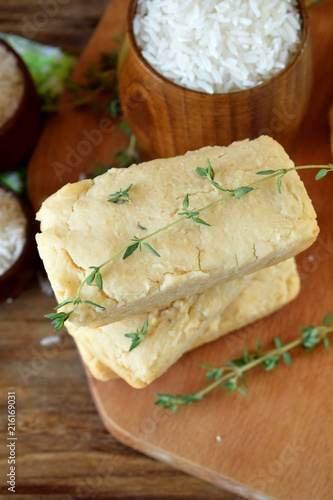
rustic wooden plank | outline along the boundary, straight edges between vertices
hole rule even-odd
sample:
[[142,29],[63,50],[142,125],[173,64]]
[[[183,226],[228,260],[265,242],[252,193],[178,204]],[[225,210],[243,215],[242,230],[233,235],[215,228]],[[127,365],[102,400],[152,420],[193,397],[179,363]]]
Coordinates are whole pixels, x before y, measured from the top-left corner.
[[[2,334],[0,341],[0,470],[5,472],[8,466],[5,446],[6,426],[7,391],[15,389],[17,401],[17,433],[18,437],[17,460],[18,471],[17,488],[18,495],[39,500],[50,495],[54,498],[115,498],[165,499],[172,498],[202,500],[208,497],[214,499],[235,500],[234,496],[197,479],[186,475],[162,463],[152,460],[121,444],[106,431],[100,420],[90,395],[85,375],[72,339],[62,332],[60,344],[44,347],[39,344],[42,338],[53,333],[49,323],[42,315],[54,308],[55,300],[42,294],[37,284],[32,283],[12,304],[0,304],[0,329]],[[0,483],[0,494],[6,493],[6,485]]]
[[49,12],[46,6],[47,1],[42,2],[39,0],[7,0],[0,3],[0,31],[4,31],[14,33],[42,43],[60,45],[65,50],[78,55],[83,49],[93,30],[98,23],[101,16],[108,4],[110,0],[72,0],[50,1]]
[[[201,500],[208,498],[224,500],[236,500],[234,496],[197,479],[184,474],[166,465],[151,459],[121,444],[106,431],[100,420],[90,395],[84,372],[73,341],[66,334],[62,334],[62,343],[43,348],[39,343],[42,338],[53,333],[49,323],[42,315],[51,311],[55,304],[54,298],[43,295],[35,281],[12,304],[0,303],[0,470],[6,474],[8,465],[5,446],[6,426],[7,391],[16,390],[18,410],[18,431],[19,435],[17,497],[25,500],[109,498],[126,500],[137,498],[144,500],[171,498]],[[59,45],[65,50],[78,55],[82,51],[109,2],[105,0],[67,0],[54,17],[50,17],[46,26],[38,30],[32,39],[45,43]],[[23,35],[25,17],[31,20],[40,9],[40,0],[7,0],[0,3],[0,30]],[[0,487],[0,498],[5,498],[6,486],[2,481]]]

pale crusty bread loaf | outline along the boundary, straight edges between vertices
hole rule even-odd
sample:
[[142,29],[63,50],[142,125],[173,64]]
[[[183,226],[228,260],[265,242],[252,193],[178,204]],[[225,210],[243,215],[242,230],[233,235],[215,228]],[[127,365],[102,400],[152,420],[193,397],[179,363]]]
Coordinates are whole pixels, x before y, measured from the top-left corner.
[[[161,313],[171,315],[177,323],[170,328],[167,321],[157,321],[156,326],[147,338],[132,352],[128,352],[128,339],[123,339],[122,323],[116,323],[96,329],[77,327],[68,323],[67,328],[77,341],[89,351],[91,359],[82,358],[94,377],[100,380],[105,380],[105,374],[110,370],[110,378],[114,378],[116,373],[134,387],[139,388],[150,383],[163,373],[185,352],[212,341],[251,322],[266,316],[279,309],[297,296],[300,288],[300,282],[294,259],[290,259],[275,266],[262,270],[254,275],[251,280],[224,310],[214,316],[209,326],[205,328],[207,321],[197,327],[192,311],[196,304],[183,301],[183,306],[176,317],[172,308]],[[219,297],[219,286],[215,286],[215,296]],[[185,304],[188,309],[188,316],[185,311]],[[126,351],[120,344],[126,344]],[[201,300],[201,306],[206,301]]]
[[[102,270],[104,287],[102,295],[95,284],[83,287],[81,298],[104,305],[105,311],[84,304],[79,306],[69,320],[79,326],[93,325],[98,326],[120,320],[129,315],[167,306],[176,299],[200,292],[223,280],[234,279],[275,264],[297,254],[312,244],[318,233],[315,211],[297,172],[289,172],[282,181],[282,195],[277,191],[276,178],[263,183],[254,191],[239,199],[231,198],[200,215],[212,226],[208,227],[187,220],[151,238],[149,242],[162,257],[158,258],[145,249],[136,252],[123,262],[120,257]],[[195,167],[205,167],[208,157],[215,171],[215,180],[226,188],[232,189],[258,181],[257,170],[289,168],[294,165],[281,146],[268,136],[251,141],[247,140],[234,143],[228,147],[209,147],[175,158],[156,160],[126,169],[113,169],[98,178],[65,186],[45,201],[37,216],[41,223],[41,234],[37,235],[38,247],[51,283],[59,302],[74,297],[81,282],[91,271],[89,267],[101,264],[136,236],[141,237],[177,219],[185,194],[190,193],[190,210],[201,207],[218,198],[209,182],[196,174]],[[126,188],[133,183],[130,195],[135,205],[107,203],[109,194]]]
[[[262,318],[267,316],[287,304],[297,296],[300,290],[300,278],[297,271],[295,259],[289,259],[276,266],[272,266],[261,271],[255,274],[250,283],[245,287],[231,304],[226,309],[222,314],[215,318],[204,333],[193,342],[191,349],[213,341],[224,335],[239,329]],[[249,336],[253,331],[252,325],[248,334]],[[229,338],[230,346],[233,340]]]
[[[80,327],[68,322],[66,325],[69,333],[83,345],[103,363],[134,387],[143,387],[159,376],[181,356],[191,345],[197,337],[202,335],[216,316],[228,306],[252,278],[250,275],[245,277],[219,284],[199,294],[176,300],[169,307],[135,315],[114,323],[97,328],[89,327]],[[148,335],[137,348],[129,352],[131,340],[123,335],[140,330],[145,319],[148,319]]]

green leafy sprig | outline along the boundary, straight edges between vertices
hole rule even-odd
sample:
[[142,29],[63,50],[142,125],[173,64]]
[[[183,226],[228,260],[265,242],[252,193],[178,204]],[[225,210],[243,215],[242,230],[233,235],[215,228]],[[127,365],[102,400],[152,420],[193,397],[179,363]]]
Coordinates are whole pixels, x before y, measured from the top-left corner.
[[210,161],[207,157],[207,167],[206,169],[199,167],[196,169],[196,173],[200,176],[206,178],[213,187],[216,192],[221,191],[230,193],[232,197],[233,196],[239,198],[243,196],[251,191],[253,191],[253,187],[249,186],[244,186],[233,190],[224,188],[218,183],[214,180],[215,174]]
[[131,184],[124,190],[121,189],[117,192],[109,195],[110,197],[107,201],[111,203],[120,204],[129,203],[133,205],[133,203],[131,199],[130,198],[129,192],[134,184]]
[[180,216],[185,216],[186,218],[190,218],[193,222],[201,224],[208,226],[212,226],[206,222],[197,216],[198,216],[200,212],[198,211],[192,211],[188,210],[189,206],[189,194],[186,194],[183,200],[182,205],[184,211],[177,214]]
[[70,102],[65,104],[47,105],[41,109],[48,112],[61,111],[71,108],[76,108],[91,105],[94,112],[98,111],[100,107],[100,95],[104,92],[108,93],[106,102],[104,106],[107,113],[115,112],[116,107],[118,100],[116,81],[116,71],[118,56],[118,50],[112,50],[108,52],[100,52],[100,65],[89,64],[84,74],[85,82],[77,82],[73,80],[69,80],[66,85],[66,89],[71,96]]
[[142,249],[142,245],[143,246],[149,250],[152,254],[158,257],[161,257],[155,249],[149,244],[142,241],[146,238],[141,238],[134,237],[134,238],[130,240],[134,242],[135,243],[130,244],[126,249],[123,256],[123,260],[127,259],[129,256],[133,254],[135,250],[139,249],[141,253]]
[[[100,270],[115,260],[118,256],[123,255],[124,260],[134,253],[137,249],[142,250],[143,245],[155,256],[160,257],[156,250],[146,243],[147,240],[189,219],[197,218],[199,214],[212,208],[232,197],[240,198],[246,195],[255,189],[260,184],[274,178],[278,178],[278,188],[281,193],[281,180],[288,172],[306,169],[320,169],[316,176],[317,181],[329,173],[333,171],[333,163],[326,166],[318,166],[312,165],[293,167],[285,169],[272,170],[268,170],[257,172],[261,177],[260,179],[251,183],[247,186],[244,186],[231,190],[204,206],[194,211],[188,211],[188,195],[185,196],[183,203],[184,215],[140,238],[136,237],[132,238],[129,243],[121,248],[109,258],[98,266],[90,266],[93,270],[82,282],[79,287],[75,299],[69,299],[58,305],[56,310],[67,304],[74,303],[74,308],[68,312],[64,312],[52,313],[52,315],[46,315],[58,329],[59,324],[63,324],[77,308],[80,303],[90,303],[81,299],[81,292],[84,285],[91,285],[100,273]],[[96,304],[92,304],[96,307],[104,308]],[[209,225],[205,222],[204,225]]]
[[124,132],[129,138],[129,143],[127,148],[117,151],[114,156],[116,163],[107,165],[100,163],[93,163],[93,169],[90,173],[90,177],[94,178],[106,172],[111,168],[117,167],[118,168],[126,168],[136,163],[140,163],[140,155],[136,149],[137,139],[135,135],[131,131],[126,121],[124,119],[120,124],[118,128]]
[[129,350],[129,352],[136,348],[137,346],[141,344],[142,340],[144,340],[146,337],[148,333],[148,320],[145,320],[142,327],[140,333],[137,327],[137,329],[135,333],[130,333],[123,335],[126,337],[131,339],[132,341]]
[[256,351],[251,354],[245,349],[242,357],[235,359],[230,362],[225,362],[218,368],[205,364],[200,366],[206,370],[206,380],[213,382],[201,390],[194,393],[176,395],[156,393],[156,398],[155,405],[176,412],[180,406],[188,405],[201,400],[209,393],[216,389],[221,387],[225,389],[227,394],[237,391],[246,396],[247,383],[244,373],[258,366],[262,366],[267,371],[273,370],[282,361],[289,366],[292,362],[290,351],[298,346],[308,351],[323,342],[326,350],[330,350],[328,334],[333,332],[333,326],[331,326],[332,314],[328,313],[324,318],[321,325],[317,326],[310,325],[300,328],[301,336],[284,346],[280,337],[275,337],[273,341],[274,348],[266,352],[262,350],[261,342],[257,341]]

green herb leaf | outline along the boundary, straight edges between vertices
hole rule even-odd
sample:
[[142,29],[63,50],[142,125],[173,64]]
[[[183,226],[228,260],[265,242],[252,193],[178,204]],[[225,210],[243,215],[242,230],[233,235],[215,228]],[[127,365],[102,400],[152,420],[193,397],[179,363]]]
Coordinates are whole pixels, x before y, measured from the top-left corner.
[[45,315],[43,316],[46,318],[51,319],[51,324],[55,325],[54,326],[54,331],[58,331],[65,326],[64,325],[66,319],[67,321],[70,316],[71,312],[67,313],[63,312],[58,312],[60,313],[53,313]]
[[276,170],[265,170],[257,172],[256,171],[256,175],[271,175],[277,172]]
[[88,277],[86,284],[88,285],[92,284],[94,280],[95,280],[98,287],[101,292],[103,291],[103,283],[102,276],[100,271],[100,267],[96,266],[90,266],[89,268],[94,270]]
[[99,308],[103,310],[105,310],[105,307],[91,301],[87,300],[82,300],[81,303],[85,303],[95,307]]
[[281,188],[282,177],[278,177],[277,180],[277,184],[278,192],[281,194],[282,193]]
[[189,205],[189,194],[186,194],[183,200],[182,205],[183,209],[186,210],[188,209]]
[[138,242],[137,242],[128,246],[123,255],[123,260],[127,259],[130,256],[139,248],[140,243]]
[[235,197],[239,199],[240,198],[250,192],[254,190],[252,187],[247,186],[245,187],[240,187],[234,190],[233,193]]
[[97,271],[95,281],[96,279],[96,283],[100,291],[102,292],[103,288],[103,283],[102,276],[100,272],[101,271]]
[[247,393],[244,388],[243,388],[239,386],[236,387],[237,391],[239,391],[242,395],[247,396]]
[[321,340],[318,335],[319,331],[318,328],[312,325],[307,325],[309,326],[303,327],[299,330],[302,332],[303,341],[302,343],[303,347],[309,350],[313,349],[320,341]]
[[216,380],[222,376],[224,370],[223,367],[217,368],[215,368],[210,365],[208,365],[202,364],[201,367],[207,370],[208,370],[206,374],[206,380]]
[[207,177],[207,170],[203,168],[199,167],[195,169],[197,170],[196,171],[199,176],[203,177]]
[[121,189],[117,192],[109,195],[110,197],[107,201],[111,203],[120,204],[129,203],[133,205],[133,203],[130,198],[129,192],[134,184],[131,184],[124,190]]
[[315,177],[315,181],[316,179],[317,181],[321,179],[326,176],[329,171],[326,169],[321,169],[317,174]]
[[175,396],[168,394],[164,394],[156,393],[155,395],[157,399],[154,404],[164,409],[170,409],[174,414],[180,406],[188,405],[194,402],[201,400],[202,396],[198,393],[190,394]]
[[289,365],[293,362],[292,361],[290,354],[288,352],[284,352],[282,355],[283,360],[285,363],[285,364]]
[[328,313],[323,319],[322,324],[326,326],[329,326],[331,322],[332,318],[332,313]]
[[124,119],[119,126],[119,130],[123,131],[130,137],[132,134],[131,130],[128,124]]
[[326,336],[324,339],[324,344],[326,351],[330,352],[330,343],[328,338]]
[[72,299],[66,299],[55,307],[54,310],[56,310],[66,305],[74,302],[74,300]]
[[158,257],[161,257],[155,249],[149,244],[145,242],[144,241],[143,246],[144,246],[154,255]]
[[142,327],[140,333],[138,329],[137,329],[135,333],[133,333],[125,334],[124,336],[131,339],[132,341],[131,346],[130,344],[129,352],[136,348],[137,346],[141,344],[142,340],[146,338],[148,331],[148,320],[145,320]]
[[197,217],[193,217],[192,215],[191,219],[196,223],[197,223],[207,226],[211,227],[211,225],[202,219]]

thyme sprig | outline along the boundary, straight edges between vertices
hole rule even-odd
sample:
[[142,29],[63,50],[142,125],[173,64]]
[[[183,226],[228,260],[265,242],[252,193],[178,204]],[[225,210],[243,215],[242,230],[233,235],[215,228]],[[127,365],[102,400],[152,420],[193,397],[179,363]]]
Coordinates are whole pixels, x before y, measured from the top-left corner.
[[178,395],[164,394],[157,393],[155,404],[161,408],[170,410],[175,413],[180,406],[188,405],[201,400],[209,393],[216,389],[221,387],[226,389],[227,394],[237,391],[246,396],[247,383],[244,373],[258,366],[262,366],[267,371],[273,370],[282,361],[289,366],[292,362],[290,351],[300,345],[305,350],[309,351],[322,342],[327,350],[330,350],[328,334],[333,332],[333,326],[330,325],[332,318],[332,314],[328,313],[324,318],[321,325],[317,326],[310,325],[300,328],[301,336],[284,346],[280,337],[275,337],[273,341],[275,347],[268,351],[262,351],[261,341],[258,341],[255,352],[251,354],[245,349],[242,357],[235,359],[230,362],[225,362],[218,368],[205,364],[200,366],[206,370],[206,381],[214,381],[199,392]]
[[126,121],[124,120],[119,124],[118,128],[124,132],[129,138],[129,142],[128,146],[124,149],[117,151],[114,156],[115,160],[115,164],[110,164],[94,163],[92,171],[90,173],[90,177],[94,178],[105,173],[110,169],[115,167],[120,168],[126,168],[130,166],[135,163],[140,163],[140,157],[139,153],[136,149],[137,143],[137,139],[130,129]]
[[[215,174],[210,161],[207,157],[207,168],[205,169],[200,167],[196,168],[196,173],[200,176],[206,178],[212,186],[216,192],[221,191],[231,193],[231,196],[235,196],[235,197],[239,198],[251,191],[253,191],[253,187],[247,186],[240,187],[234,190],[230,189],[224,188],[218,183],[214,180]],[[275,171],[270,171],[273,172]]]
[[201,224],[208,226],[212,226],[206,222],[202,219],[198,217],[196,216],[198,216],[200,212],[198,211],[191,211],[187,208],[189,208],[189,194],[186,194],[183,200],[182,205],[184,211],[177,214],[180,216],[185,216],[186,218],[190,218],[193,222]]
[[100,95],[104,92],[108,92],[108,97],[105,106],[105,111],[111,114],[115,112],[115,108],[118,102],[117,96],[116,75],[116,71],[118,56],[118,49],[107,52],[101,52],[99,65],[89,64],[84,74],[85,82],[77,82],[71,79],[66,83],[66,88],[71,97],[71,101],[65,104],[46,105],[42,107],[42,110],[47,112],[60,111],[71,108],[77,108],[89,105],[92,105],[93,111],[98,111],[100,104]]
[[133,186],[133,184],[131,184],[124,190],[120,189],[119,191],[109,195],[110,197],[107,201],[111,203],[120,204],[129,203],[133,205],[133,203],[131,199],[130,198],[129,192]]
[[123,260],[124,260],[134,253],[135,250],[139,249],[140,253],[142,250],[142,246],[143,246],[149,250],[152,254],[158,257],[161,257],[155,249],[149,244],[145,242],[143,242],[144,238],[137,238],[136,236],[130,240],[134,242],[135,243],[130,244],[127,248],[125,252],[124,251]]
[[[113,262],[118,256],[123,255],[123,259],[127,259],[136,249],[142,250],[142,245],[146,247],[150,252],[159,257],[161,256],[145,241],[189,219],[197,218],[199,214],[212,208],[232,197],[241,198],[249,193],[262,183],[274,178],[282,179],[288,172],[309,169],[320,169],[316,176],[317,180],[321,179],[328,173],[333,171],[333,163],[326,166],[318,166],[312,165],[292,167],[286,169],[270,170],[261,171],[256,173],[262,177],[246,186],[239,187],[235,189],[231,189],[226,193],[209,203],[193,212],[188,211],[188,195],[185,196],[183,203],[184,215],[180,215],[179,218],[163,226],[140,238],[135,237],[130,240],[130,242],[122,247],[109,258],[98,266],[90,266],[94,270],[80,283],[75,299],[69,299],[58,305],[56,310],[67,304],[74,303],[74,308],[66,313],[62,312],[54,313],[44,316],[51,319],[53,325],[54,323],[59,330],[64,323],[77,308],[82,303],[88,303],[90,302],[81,300],[81,292],[84,285],[92,285],[97,276],[99,276],[101,269]],[[281,192],[281,180],[278,183],[278,188]],[[104,308],[103,306],[92,304],[96,307]]]
[[148,333],[148,320],[145,320],[142,327],[140,333],[137,327],[137,329],[135,333],[130,333],[123,335],[126,337],[132,339],[131,346],[130,344],[129,352],[136,348],[137,346],[141,344],[142,340],[144,340],[146,337]]

